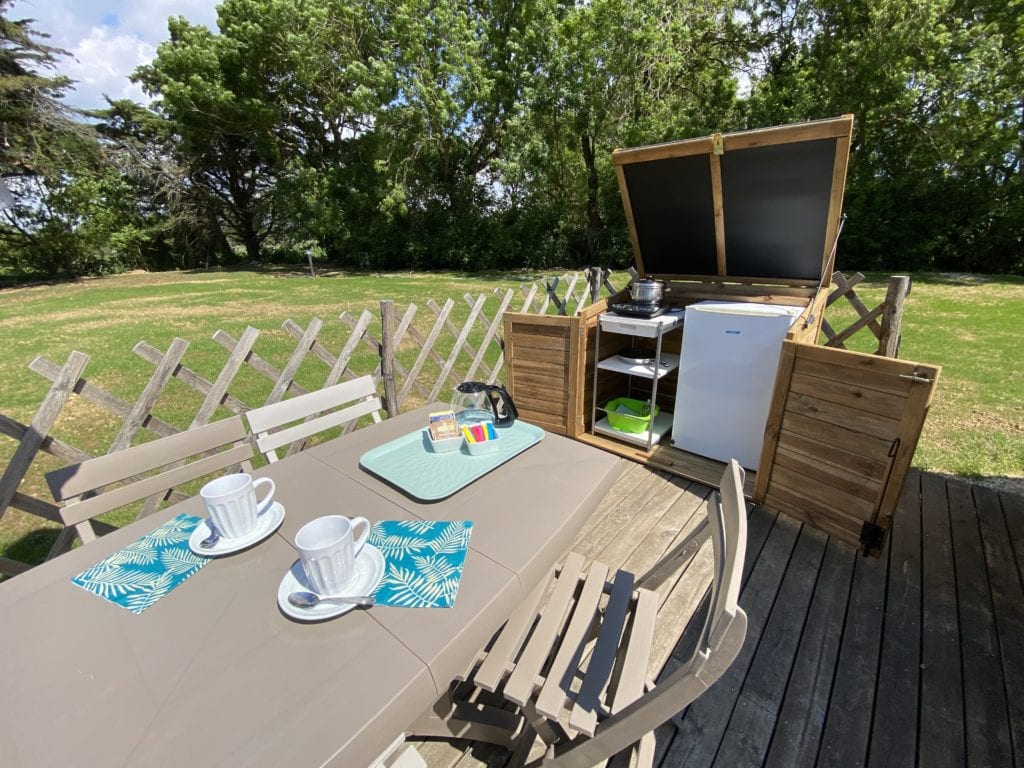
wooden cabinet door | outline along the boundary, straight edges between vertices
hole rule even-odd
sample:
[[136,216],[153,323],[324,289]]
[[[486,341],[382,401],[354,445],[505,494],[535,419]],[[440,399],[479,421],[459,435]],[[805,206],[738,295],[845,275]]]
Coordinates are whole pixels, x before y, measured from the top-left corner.
[[880,550],[907,475],[940,371],[936,366],[788,341],[783,344],[754,496],[757,503],[792,516],[876,554]]

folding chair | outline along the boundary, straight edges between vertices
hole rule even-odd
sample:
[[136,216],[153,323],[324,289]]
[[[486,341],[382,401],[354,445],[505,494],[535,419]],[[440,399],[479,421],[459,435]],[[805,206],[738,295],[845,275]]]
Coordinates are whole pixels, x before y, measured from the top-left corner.
[[[621,570],[609,575],[608,567],[595,562],[584,574],[582,557],[572,553],[550,583],[537,591],[515,611],[465,683],[455,687],[454,699],[446,711],[426,716],[412,728],[412,737],[464,738],[503,744],[514,749],[520,765],[538,734],[546,746],[543,754],[527,763],[529,767],[589,768],[635,746],[638,766],[653,764],[654,730],[672,719],[711,686],[730,667],[746,637],[746,615],[737,604],[746,546],[746,509],[743,496],[743,471],[735,460],[730,462],[722,478],[720,492],[708,502],[708,519],[673,552],[685,556],[710,535],[715,561],[707,617],[692,657],[655,685],[646,678],[659,605],[658,593],[635,585],[633,574]],[[507,711],[480,703],[487,698],[481,691],[495,692],[515,707],[516,718]]]
[[[60,553],[72,545],[75,533],[86,544],[98,537],[93,518],[146,497],[170,493],[176,486],[237,465],[250,470],[253,453],[241,416],[226,419],[61,468],[45,475],[55,501],[65,502],[58,510],[65,527],[47,558]],[[155,475],[146,474],[159,469],[165,470]],[[104,490],[108,486],[119,483],[117,487]],[[189,463],[184,462],[193,457],[198,457]],[[98,528],[110,528],[99,523]]]
[[[356,379],[248,411],[245,415],[252,433],[256,436],[257,449],[272,463],[278,461],[276,449],[296,442],[333,427],[345,425],[365,415],[371,415],[375,423],[380,423],[381,400],[377,395],[372,376],[364,376]],[[285,426],[294,422],[300,422],[290,426]]]

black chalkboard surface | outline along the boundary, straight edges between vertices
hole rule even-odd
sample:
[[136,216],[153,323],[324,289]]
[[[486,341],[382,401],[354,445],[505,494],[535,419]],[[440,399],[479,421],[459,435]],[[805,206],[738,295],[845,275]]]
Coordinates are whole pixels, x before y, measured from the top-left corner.
[[[825,244],[837,146],[835,137],[726,150],[720,157],[727,276],[819,281],[831,243]],[[622,164],[644,275],[718,275],[716,251],[710,157],[707,153]]]
[[751,148],[726,153],[721,157],[727,261],[729,274],[751,277],[774,277],[815,280],[820,279],[826,252],[826,234],[836,148],[836,139],[815,140]]
[[717,273],[717,266],[710,165],[707,155],[693,155],[627,164],[623,166],[641,256],[645,274],[673,274],[712,275]]

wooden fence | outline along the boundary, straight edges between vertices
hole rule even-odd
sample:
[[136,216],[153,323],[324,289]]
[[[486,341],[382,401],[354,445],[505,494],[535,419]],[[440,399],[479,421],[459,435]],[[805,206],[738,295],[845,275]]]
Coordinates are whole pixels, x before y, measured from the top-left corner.
[[[308,391],[297,380],[314,381],[319,388],[370,373],[383,393],[388,415],[395,415],[410,405],[448,399],[451,388],[463,380],[476,379],[499,381],[504,363],[500,331],[506,310],[548,315],[574,313],[601,297],[601,290],[614,293],[607,270],[591,269],[581,274],[568,274],[511,290],[496,289],[493,295],[463,296],[470,314],[456,322],[455,301],[426,301],[426,314],[417,304],[400,309],[389,301],[381,301],[378,312],[340,313],[339,320],[347,339],[332,351],[324,340],[325,321],[313,317],[305,327],[290,319],[282,327],[294,339],[294,348],[284,362],[276,363],[256,351],[262,331],[250,326],[237,339],[220,329],[212,337],[227,355],[218,375],[210,380],[189,366],[185,359],[190,343],[176,338],[164,351],[143,340],[132,351],[154,367],[147,383],[134,403],[123,399],[92,383],[84,373],[90,357],[74,350],[63,364],[39,356],[28,365],[30,370],[51,382],[50,389],[29,425],[0,413],[0,432],[18,443],[0,478],[0,519],[10,507],[60,524],[59,509],[39,492],[24,492],[21,488],[42,488],[40,454],[50,454],[63,463],[76,463],[92,457],[91,453],[54,434],[59,423],[81,400],[113,416],[121,424],[106,453],[124,449],[135,443],[203,425],[214,419],[219,408],[235,414]],[[183,428],[166,422],[154,413],[171,380],[182,383],[200,398],[193,417]],[[270,385],[269,395],[260,402],[246,402],[237,395],[236,383],[242,371],[253,371]],[[0,574],[14,574],[29,568],[27,564],[0,556]],[[149,499],[139,514],[154,512],[160,499]],[[68,537],[58,537],[55,548],[67,546]],[[370,350],[373,356],[356,356],[360,350]],[[353,362],[359,357],[364,367],[358,371]]]
[[866,278],[859,272],[847,279],[840,271],[832,274],[832,282],[835,287],[826,301],[826,308],[833,305],[841,299],[845,299],[854,309],[859,317],[848,327],[838,332],[825,320],[821,328],[826,337],[825,346],[845,348],[845,341],[863,329],[869,329],[879,342],[875,354],[893,358],[898,357],[901,340],[900,330],[905,300],[911,289],[911,280],[909,276],[893,276],[889,278],[886,295],[883,301],[871,310],[867,307],[854,288]]
[[[0,432],[18,443],[0,478],[0,519],[10,507],[58,524],[62,521],[53,502],[30,489],[43,488],[39,456],[46,453],[64,464],[80,462],[94,455],[54,433],[57,422],[82,401],[112,416],[120,425],[106,453],[205,424],[217,418],[307,392],[298,379],[323,387],[366,374],[373,375],[389,415],[435,400],[446,400],[453,386],[464,380],[500,381],[504,363],[500,331],[505,311],[539,314],[565,314],[577,312],[606,293],[615,293],[607,271],[597,268],[520,287],[519,291],[496,289],[493,294],[463,295],[469,316],[455,321],[455,300],[426,300],[427,314],[414,304],[401,310],[389,301],[381,301],[378,312],[341,313],[338,319],[347,338],[333,351],[324,339],[325,322],[313,317],[305,327],[289,319],[282,326],[295,345],[285,361],[277,364],[255,351],[262,331],[250,326],[237,339],[220,329],[212,337],[227,355],[218,375],[208,379],[185,363],[189,342],[176,337],[164,351],[142,340],[132,351],[154,367],[139,397],[132,403],[96,385],[83,375],[90,357],[74,350],[62,364],[38,356],[28,368],[52,383],[29,425],[0,413]],[[172,380],[185,385],[199,402],[189,424],[179,427],[162,420],[154,412]],[[253,372],[271,387],[263,402],[245,403],[234,386],[243,372]],[[828,327],[831,343],[840,344],[858,329],[872,327],[872,317],[899,317],[883,309],[865,310],[855,329],[837,333]],[[840,275],[833,301],[845,297],[857,308],[864,306],[851,288],[864,278],[857,276],[848,281]],[[0,574],[15,575],[31,566],[0,556]],[[139,516],[153,512],[163,497],[155,497],[144,504]],[[371,360],[356,371],[357,351],[370,350],[358,359]],[[59,536],[54,549],[66,546],[71,539]]]

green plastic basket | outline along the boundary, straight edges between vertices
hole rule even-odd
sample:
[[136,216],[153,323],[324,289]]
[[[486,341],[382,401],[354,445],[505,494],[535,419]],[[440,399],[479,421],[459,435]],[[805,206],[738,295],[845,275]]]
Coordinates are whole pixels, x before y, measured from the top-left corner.
[[630,398],[620,397],[609,401],[605,407],[609,424],[614,429],[630,433],[640,433],[649,429],[651,419],[659,414],[659,407],[655,405],[651,414],[647,402]]

